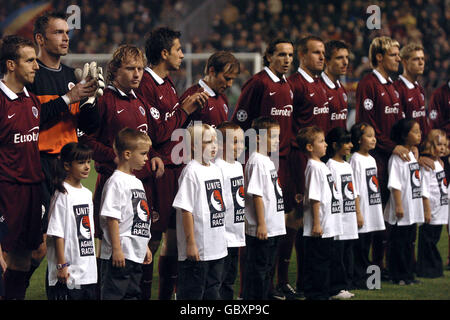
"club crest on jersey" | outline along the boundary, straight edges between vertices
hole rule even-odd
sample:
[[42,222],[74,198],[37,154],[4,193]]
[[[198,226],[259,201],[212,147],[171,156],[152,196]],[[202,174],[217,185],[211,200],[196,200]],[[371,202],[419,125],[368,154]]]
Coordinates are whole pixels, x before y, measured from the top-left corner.
[[159,110],[154,107],[151,107],[150,110],[150,112],[153,118],[157,120],[160,118],[160,114]]
[[139,110],[144,117],[145,115],[145,109],[141,106],[139,106]]
[[371,99],[367,98],[364,101],[364,107],[365,109],[370,111],[373,107],[373,101]]
[[75,84],[73,82],[69,82],[68,84],[68,88],[69,92],[74,86],[75,88]]
[[36,119],[37,117],[38,119],[38,113],[39,115],[38,109],[34,106],[32,106],[32,113]]
[[429,118],[432,120],[436,120],[437,116],[437,114],[438,114],[436,110],[432,110],[429,115]]
[[242,110],[238,110],[236,114],[236,117],[238,121],[243,122],[247,120],[248,116],[247,112],[246,111],[241,109]]

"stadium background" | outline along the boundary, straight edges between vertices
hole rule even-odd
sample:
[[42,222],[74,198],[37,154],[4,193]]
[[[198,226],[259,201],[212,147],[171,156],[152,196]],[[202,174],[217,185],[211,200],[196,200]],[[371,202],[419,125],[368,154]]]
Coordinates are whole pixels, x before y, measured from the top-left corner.
[[[347,76],[341,80],[348,92],[350,109],[354,109],[354,94],[358,81],[370,68],[367,56],[370,43],[375,36],[386,35],[399,41],[402,46],[413,40],[424,44],[426,61],[424,74],[419,80],[426,92],[426,106],[434,89],[449,80],[450,64],[450,46],[448,40],[450,29],[450,0],[361,1],[286,0],[123,0],[35,1],[13,0],[2,2],[0,9],[0,35],[19,34],[31,39],[34,19],[45,10],[52,9],[65,12],[70,5],[77,5],[80,9],[80,29],[71,31],[70,54],[62,61],[75,67],[97,59],[104,67],[110,55],[122,43],[133,43],[143,48],[146,33],[154,27],[166,25],[182,32],[182,43],[186,58],[179,71],[171,74],[180,96],[190,85],[202,77],[204,64],[208,56],[216,50],[228,50],[239,54],[242,72],[227,93],[230,103],[230,117],[240,93],[240,89],[247,79],[262,68],[262,55],[268,42],[276,36],[291,39],[294,43],[307,34],[317,35],[325,40],[338,39],[346,41],[352,48]],[[446,270],[444,279],[428,282],[426,286],[408,295],[398,296],[393,286],[392,297],[381,295],[385,299],[394,298],[417,299],[430,297],[434,299],[450,299],[450,273]],[[365,24],[370,15],[366,10],[369,5],[378,5],[381,10],[381,29],[370,30]],[[37,284],[45,271],[41,264],[40,273],[33,279],[37,289],[26,296],[30,299],[44,299],[42,284]],[[444,262],[447,256],[447,232],[444,231],[439,245]],[[87,185],[93,191],[96,173],[93,169]],[[443,288],[442,294],[430,295],[426,290],[427,286],[440,292],[438,288]],[[290,275],[291,283],[295,283],[295,265],[291,263]],[[295,59],[291,73],[296,70],[298,63]],[[350,115],[349,126],[353,122]]]

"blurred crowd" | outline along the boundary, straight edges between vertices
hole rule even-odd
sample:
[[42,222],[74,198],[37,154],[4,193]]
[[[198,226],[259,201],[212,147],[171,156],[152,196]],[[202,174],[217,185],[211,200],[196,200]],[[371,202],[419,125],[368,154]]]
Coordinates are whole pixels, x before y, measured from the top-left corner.
[[[425,47],[426,61],[425,75],[419,80],[426,90],[427,97],[431,96],[432,90],[448,79],[450,68],[450,49],[448,39],[450,28],[450,0],[402,0],[382,1],[344,0],[337,2],[321,0],[310,1],[304,0],[217,0],[224,5],[224,9],[210,18],[210,33],[206,38],[194,37],[184,40],[184,45],[191,43],[193,52],[211,52],[222,49],[237,52],[258,52],[263,53],[266,45],[271,38],[278,37],[288,38],[295,42],[307,34],[313,34],[321,37],[325,40],[341,39],[350,44],[352,52],[348,75],[345,82],[348,90],[352,92],[362,75],[370,69],[367,56],[370,43],[375,36],[386,35],[398,40],[402,46],[411,41],[421,41]],[[133,43],[143,47],[146,32],[157,26],[164,25],[175,27],[174,23],[187,17],[206,0],[101,0],[53,1],[53,7],[64,12],[69,4],[76,4],[81,7],[82,28],[75,31],[71,39],[70,49],[72,53],[109,53],[122,43]],[[372,30],[366,27],[366,21],[371,15],[365,11],[369,5],[378,5],[381,10],[381,30]],[[11,12],[24,6],[31,1],[15,0],[3,3],[0,9],[0,22]],[[251,71],[244,68],[242,79],[249,77]],[[196,72],[201,73],[202,65],[197,63]],[[202,75],[195,74],[194,79]],[[199,24],[199,28],[205,27]]]

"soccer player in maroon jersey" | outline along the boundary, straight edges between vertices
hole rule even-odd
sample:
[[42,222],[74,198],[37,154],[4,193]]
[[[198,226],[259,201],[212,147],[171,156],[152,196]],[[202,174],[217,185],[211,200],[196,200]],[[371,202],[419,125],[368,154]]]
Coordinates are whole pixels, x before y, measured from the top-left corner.
[[[285,212],[289,214],[292,209],[293,195],[290,195],[288,184],[289,175],[288,158],[292,136],[293,93],[289,84],[285,76],[290,70],[293,60],[293,45],[290,40],[284,39],[276,39],[271,41],[266,50],[264,57],[264,69],[252,77],[245,83],[243,87],[231,120],[238,124],[244,131],[251,127],[251,121],[261,116],[268,116],[276,120],[280,126],[280,142],[278,174],[282,186]],[[271,294],[273,298],[280,299],[285,299],[285,294],[281,293],[277,288],[273,288]],[[282,281],[281,286],[287,290],[287,293],[295,294],[295,291],[289,285],[286,277],[286,281]],[[285,253],[282,259],[285,259]],[[284,242],[283,238],[280,242]]]
[[36,58],[36,53],[32,42],[17,36],[7,36],[2,39],[0,51],[0,71],[4,76],[0,83],[0,217],[7,227],[8,233],[1,243],[3,249],[6,254],[7,269],[4,275],[5,291],[5,299],[24,299],[27,283],[27,275],[30,268],[32,250],[37,249],[43,240],[41,225],[42,204],[41,189],[41,183],[44,177],[39,159],[38,139],[40,126],[64,111],[62,107],[50,108],[42,108],[38,98],[26,89],[25,85],[32,83],[39,68]]
[[301,201],[305,186],[305,178],[304,173],[306,169],[307,159],[306,155],[300,150],[295,139],[296,135],[301,128],[314,125],[318,126],[326,133],[330,124],[329,115],[329,104],[325,89],[321,83],[320,75],[324,68],[325,56],[325,48],[323,40],[319,37],[313,36],[308,36],[301,39],[297,46],[297,55],[300,65],[297,71],[291,75],[288,79],[293,91],[293,104],[294,108],[291,145],[291,152],[289,158],[289,165],[292,179],[291,188],[295,199],[297,216],[293,219],[287,220],[286,228],[287,234],[287,238],[292,239],[284,245],[285,258],[280,254],[278,265],[278,279],[287,279],[288,272],[289,259],[294,240],[297,254],[297,275],[296,292],[303,293],[303,230],[301,218],[302,206]]
[[415,43],[410,43],[399,50],[403,68],[403,73],[394,83],[394,85],[399,94],[404,113],[406,118],[413,118],[418,122],[422,131],[422,137],[426,137],[430,129],[426,113],[425,102],[424,89],[417,81],[418,77],[423,74],[425,65],[425,59],[423,47],[422,45]]
[[183,100],[187,97],[201,90],[203,90],[209,94],[209,97],[204,108],[196,110],[189,118],[190,121],[201,121],[214,127],[228,120],[228,100],[224,93],[227,89],[231,87],[234,79],[239,75],[240,69],[240,63],[229,51],[218,51],[211,55],[207,60],[204,73],[204,77],[196,84],[187,89],[180,99]]
[[51,122],[41,128],[39,138],[39,146],[42,168],[45,178],[42,184],[43,192],[43,203],[45,210],[42,225],[44,236],[44,240],[39,248],[33,252],[32,263],[28,277],[28,281],[39,266],[46,253],[46,232],[48,219],[47,214],[52,194],[54,190],[52,181],[55,175],[56,162],[62,147],[68,143],[77,141],[77,127],[86,132],[91,132],[98,126],[98,114],[95,106],[86,104],[80,109],[80,101],[85,101],[89,97],[94,95],[98,86],[97,80],[91,79],[84,83],[77,83],[73,68],[67,66],[61,63],[61,57],[67,55],[69,48],[69,29],[65,14],[49,11],[38,17],[34,24],[34,40],[39,50],[37,60],[39,67],[33,83],[27,85],[28,89],[36,95],[44,108],[62,108],[64,112],[55,115]]
[[[371,155],[376,159],[378,171],[379,184],[383,207],[386,205],[389,195],[389,191],[387,187],[388,177],[388,162],[389,158],[392,153],[398,155],[403,161],[409,161],[408,150],[400,145],[396,145],[390,138],[391,128],[396,122],[404,117],[403,107],[400,100],[400,96],[390,76],[398,71],[400,60],[400,46],[398,42],[388,37],[383,36],[374,38],[369,48],[369,59],[372,66],[373,70],[362,78],[357,87],[356,96],[356,123],[361,122],[365,122],[369,124],[374,128],[377,141],[376,148],[372,151]],[[386,273],[383,262],[388,235],[388,231],[384,230],[374,234],[372,245],[372,262],[380,267],[383,273],[383,278]]]
[[[174,85],[170,77],[170,73],[179,69],[184,56],[180,41],[181,33],[165,27],[152,30],[146,40],[145,51],[148,65],[145,69],[141,84],[136,92],[149,105],[153,107],[152,116],[166,122],[175,114],[177,108],[183,108],[189,115],[200,107],[204,106],[209,95],[203,91],[195,93],[182,100],[178,98]],[[154,188],[155,192],[154,199],[155,208],[160,218],[153,222],[151,228],[152,238],[149,243],[152,254],[155,254],[159,246],[163,232],[164,236],[159,259],[159,300],[169,300],[172,296],[177,277],[176,218],[175,210],[171,207],[178,188],[178,178],[182,171],[181,158],[178,154],[172,160],[172,150],[179,141],[174,141],[170,139],[153,144],[155,151],[161,155],[165,166],[165,171],[162,177],[154,180]],[[144,267],[142,282],[143,293],[147,291],[149,295],[142,298],[149,299],[151,290],[153,267],[153,263]]]
[[346,91],[342,84],[340,83],[339,78],[346,75],[348,65],[349,55],[348,46],[343,41],[335,40],[325,43],[325,69],[321,75],[322,84],[323,84],[326,91],[328,101],[330,120],[329,129],[340,127],[346,128],[347,126],[348,105],[347,101],[348,99]]

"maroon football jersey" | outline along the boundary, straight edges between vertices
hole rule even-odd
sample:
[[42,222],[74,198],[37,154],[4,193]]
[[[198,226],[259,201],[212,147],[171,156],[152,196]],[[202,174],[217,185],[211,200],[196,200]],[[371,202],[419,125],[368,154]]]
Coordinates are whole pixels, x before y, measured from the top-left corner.
[[22,93],[17,94],[8,88],[4,82],[0,80],[0,181],[6,181],[16,183],[40,183],[43,179],[43,175],[41,166],[38,145],[41,106],[37,97],[25,88]]
[[297,147],[297,143],[295,138],[299,130],[302,128],[314,125],[318,126],[326,133],[328,132],[330,121],[329,104],[326,92],[324,87],[321,83],[320,77],[311,78],[302,68],[298,68],[298,71],[291,75],[288,79],[293,91],[293,104],[294,108],[292,146]]
[[448,137],[450,137],[450,81],[434,91],[430,100],[429,109],[429,114],[430,124],[432,128],[440,129],[445,131]]
[[391,128],[396,122],[404,117],[403,109],[400,100],[399,94],[395,87],[390,77],[387,81],[378,71],[375,70],[364,76],[358,84],[356,92],[356,123],[365,122],[371,125],[374,129],[377,140],[377,144],[375,150],[376,153],[382,153],[388,157],[393,151],[395,144],[390,138]]
[[285,77],[279,78],[271,72],[266,66],[263,70],[256,74],[245,83],[243,87],[231,120],[239,125],[244,131],[251,127],[252,121],[261,116],[267,116],[277,120],[280,126],[280,156],[288,156],[290,148],[290,142],[292,138],[292,132],[293,94],[290,86]]
[[430,127],[429,125],[425,107],[425,101],[424,90],[416,80],[413,84],[407,79],[400,74],[399,78],[394,83],[394,85],[399,94],[402,107],[406,118],[412,118],[416,120],[419,124],[422,131],[422,141],[427,134],[428,134]]
[[342,127],[346,129],[347,127],[348,103],[347,104],[348,97],[345,89],[338,80],[334,83],[323,71],[321,77],[321,83],[326,91],[327,98],[329,103],[330,123],[328,127],[328,131],[336,127]]
[[182,101],[190,95],[192,95],[199,91],[203,90],[208,93],[210,97],[209,97],[205,106],[201,109],[197,110],[189,116],[189,121],[202,121],[202,122],[213,126],[217,126],[223,122],[228,120],[228,102],[227,97],[223,94],[217,95],[204,81],[200,80],[199,83],[187,89],[181,97],[179,101]]
[[[136,92],[148,105],[154,107],[152,115],[156,115],[160,121],[167,122],[175,114],[180,105],[180,101],[177,95],[174,85],[169,77],[162,79],[148,67],[146,67],[139,87]],[[154,144],[154,149],[160,154],[165,164],[172,164],[171,155],[172,150],[180,141],[172,141],[169,139]],[[177,128],[172,128],[172,131]]]

